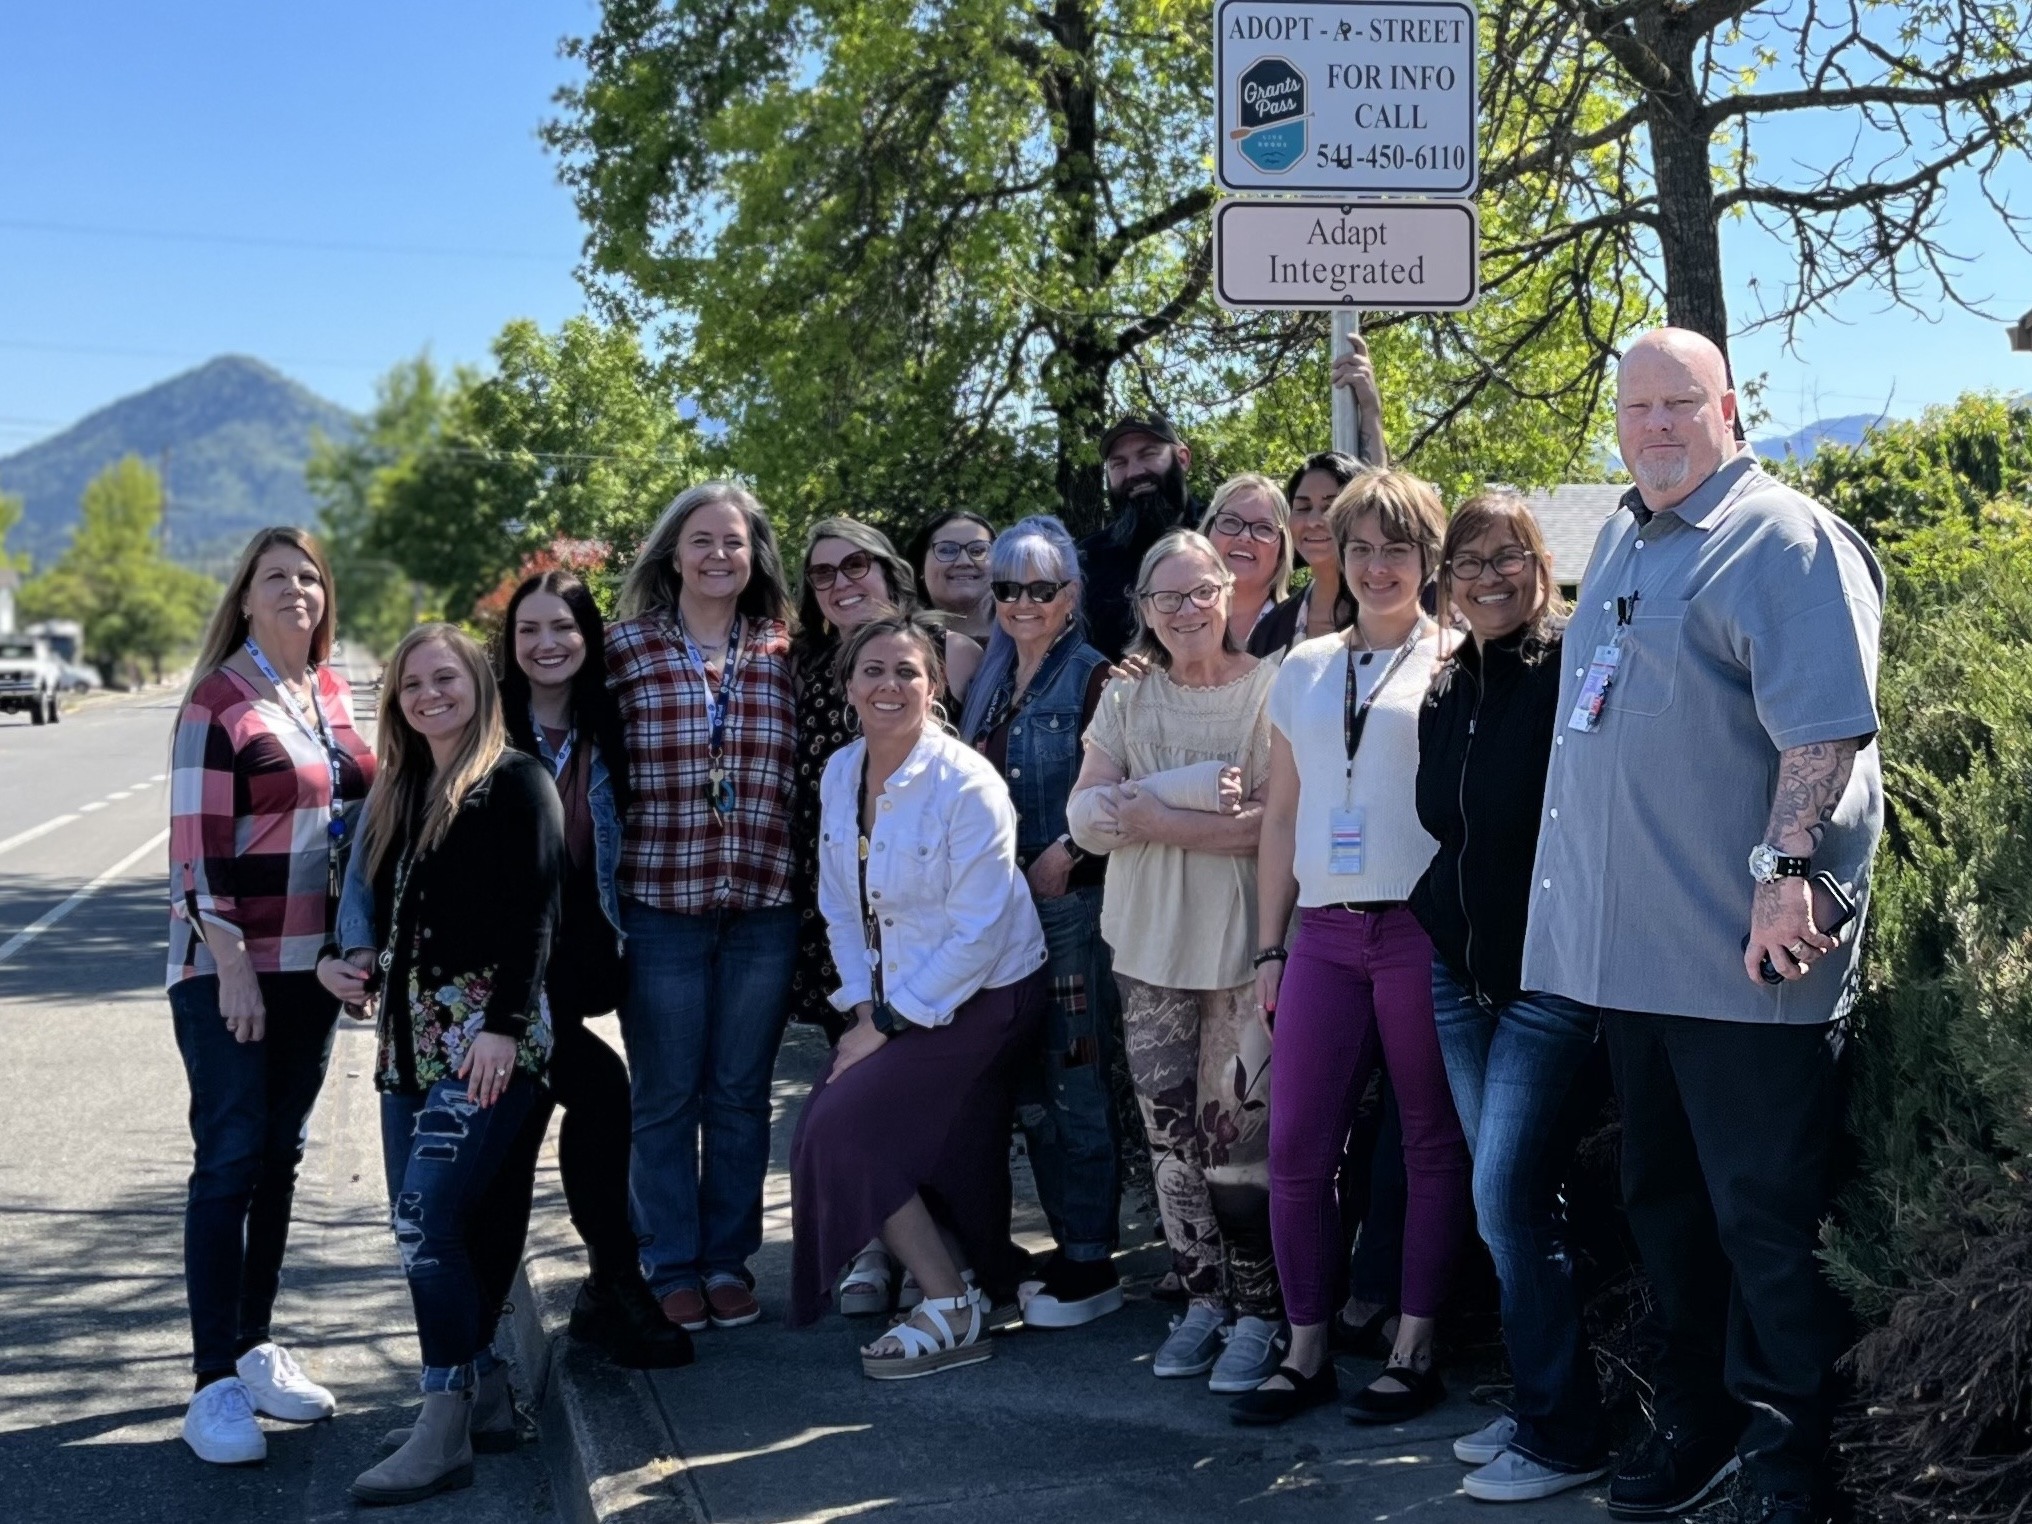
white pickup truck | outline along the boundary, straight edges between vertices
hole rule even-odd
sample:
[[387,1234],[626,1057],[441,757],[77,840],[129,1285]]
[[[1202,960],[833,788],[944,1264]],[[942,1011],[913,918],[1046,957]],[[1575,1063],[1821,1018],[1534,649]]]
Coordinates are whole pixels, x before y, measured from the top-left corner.
[[45,638],[27,634],[0,634],[0,712],[26,712],[35,725],[55,723],[61,718],[60,703],[63,686],[63,671]]

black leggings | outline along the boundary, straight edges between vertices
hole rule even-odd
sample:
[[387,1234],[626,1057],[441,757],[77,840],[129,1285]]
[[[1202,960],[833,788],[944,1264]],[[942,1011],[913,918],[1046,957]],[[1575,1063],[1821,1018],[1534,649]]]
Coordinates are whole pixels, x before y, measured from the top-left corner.
[[470,1249],[485,1306],[503,1308],[524,1248],[537,1161],[554,1108],[565,1109],[559,1140],[560,1169],[571,1223],[587,1246],[592,1273],[602,1278],[639,1271],[638,1241],[630,1221],[628,1184],[632,1124],[628,1075],[620,1057],[577,1017],[558,1017],[546,1096],[532,1107],[510,1154],[495,1176],[474,1219]]

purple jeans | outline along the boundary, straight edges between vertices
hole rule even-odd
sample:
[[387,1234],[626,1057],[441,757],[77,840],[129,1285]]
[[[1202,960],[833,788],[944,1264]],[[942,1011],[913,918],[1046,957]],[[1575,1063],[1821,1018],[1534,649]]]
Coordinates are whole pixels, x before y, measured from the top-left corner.
[[1343,1240],[1334,1188],[1342,1151],[1361,1093],[1379,1059],[1388,1074],[1399,1105],[1407,1186],[1401,1311],[1408,1316],[1435,1317],[1445,1297],[1470,1221],[1469,1158],[1438,1043],[1432,995],[1432,943],[1409,910],[1400,906],[1376,914],[1329,907],[1304,909],[1283,979],[1274,1028],[1270,1154],[1272,1234],[1289,1322],[1304,1327],[1326,1322]]

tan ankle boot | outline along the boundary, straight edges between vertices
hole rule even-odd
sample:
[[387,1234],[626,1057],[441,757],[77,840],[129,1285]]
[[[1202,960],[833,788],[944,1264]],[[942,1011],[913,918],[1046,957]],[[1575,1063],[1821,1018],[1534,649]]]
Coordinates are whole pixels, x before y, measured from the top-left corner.
[[397,1504],[418,1501],[444,1491],[470,1486],[473,1480],[473,1453],[469,1433],[473,1404],[472,1392],[426,1394],[419,1417],[403,1447],[359,1476],[352,1485],[351,1494],[361,1503],[373,1505]]
[[[480,1375],[474,1393],[470,1431],[471,1446],[476,1453],[498,1454],[513,1451],[521,1441],[518,1416],[514,1407],[509,1367],[501,1364]],[[384,1450],[397,1450],[407,1443],[413,1431],[411,1425],[389,1429],[382,1437]]]

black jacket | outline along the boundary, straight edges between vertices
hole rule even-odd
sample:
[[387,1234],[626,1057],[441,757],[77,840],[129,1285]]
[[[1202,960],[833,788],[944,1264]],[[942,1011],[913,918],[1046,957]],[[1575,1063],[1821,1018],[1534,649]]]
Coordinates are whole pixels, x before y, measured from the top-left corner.
[[376,944],[395,951],[383,1000],[382,1020],[399,1088],[408,1091],[419,1084],[418,1066],[432,1067],[435,1042],[424,1014],[408,1010],[409,968],[414,962],[419,989],[429,992],[480,980],[487,992],[481,1029],[523,1042],[530,1035],[557,918],[565,858],[562,807],[544,763],[511,748],[468,795],[439,846],[415,859],[397,912],[394,885],[400,852],[389,853],[374,881]]
[[1077,542],[1084,583],[1083,603],[1087,641],[1113,662],[1120,661],[1134,632],[1133,591],[1144,555],[1171,529],[1196,525],[1202,512],[1198,504],[1189,498],[1182,516],[1157,528],[1145,530],[1124,543],[1118,539],[1119,521]]
[[1442,669],[1420,716],[1416,805],[1420,823],[1439,848],[1412,893],[1410,906],[1448,968],[1470,993],[1500,1004],[1518,997],[1530,887],[1550,753],[1556,732],[1562,649],[1557,639],[1528,665],[1522,658],[1523,631],[1482,651],[1469,640]]

